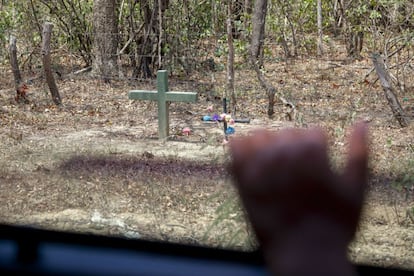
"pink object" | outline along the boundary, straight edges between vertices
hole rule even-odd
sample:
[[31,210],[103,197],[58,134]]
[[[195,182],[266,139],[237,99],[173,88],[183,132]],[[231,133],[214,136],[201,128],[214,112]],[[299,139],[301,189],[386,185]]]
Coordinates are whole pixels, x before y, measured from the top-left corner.
[[207,107],[207,111],[210,112],[214,111],[213,110],[213,105],[211,105]]
[[188,127],[184,127],[182,131],[183,135],[189,136],[191,133],[191,129]]
[[231,118],[229,121],[230,126],[231,125],[234,125],[235,123],[234,119]]

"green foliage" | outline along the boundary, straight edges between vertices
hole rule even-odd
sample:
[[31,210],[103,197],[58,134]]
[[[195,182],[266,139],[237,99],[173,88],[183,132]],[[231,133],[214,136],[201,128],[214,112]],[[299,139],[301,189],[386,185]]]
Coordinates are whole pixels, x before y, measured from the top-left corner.
[[[0,40],[5,46],[10,34],[15,34],[19,44],[19,51],[23,56],[34,53],[33,57],[41,57],[36,50],[40,45],[42,24],[47,20],[55,24],[53,39],[56,47],[78,55],[86,65],[92,64],[93,19],[93,0],[61,0],[57,1],[41,0],[3,0],[0,5]],[[186,1],[170,1],[162,19],[163,29],[162,44],[148,46],[155,49],[160,45],[163,56],[163,63],[173,70],[184,66],[187,73],[197,68],[200,61],[215,57],[215,61],[225,61],[227,54],[226,21],[227,17],[227,1],[190,0]],[[341,23],[346,25],[337,26],[339,9],[332,1],[322,1],[324,35],[330,36],[330,31],[335,30],[342,33],[360,31],[365,33],[364,41],[370,48],[383,50],[390,38],[402,35],[409,36],[413,34],[414,24],[414,2],[399,0],[374,0],[366,1],[344,1],[346,5]],[[283,48],[286,56],[315,55],[317,26],[316,21],[316,0],[294,1],[270,0],[268,4],[268,10],[266,20],[266,42],[275,43]],[[119,6],[117,12],[119,27],[118,39],[120,47],[127,46],[123,53],[127,57],[122,61],[136,67],[137,53],[141,50],[144,32],[141,26],[145,23],[142,1],[126,0],[118,2]],[[241,29],[241,35],[234,40],[235,53],[238,61],[244,61],[248,53],[252,28],[252,15],[241,9],[234,21],[236,31]],[[273,58],[275,47],[264,45],[266,57]],[[147,0],[151,9],[156,6],[157,0]],[[158,44],[158,38],[151,38],[151,44]],[[0,53],[3,58],[8,56],[3,48]],[[153,29],[159,28],[157,16]],[[152,55],[157,58],[158,50],[152,50]],[[157,31],[150,34],[157,36]],[[407,44],[413,40],[405,40]]]
[[[24,20],[24,14],[20,12],[22,8],[22,4],[17,1],[4,1],[3,5],[1,5],[0,14],[0,39],[1,45],[5,45],[9,40],[9,36],[13,34],[13,35],[17,36],[19,30],[18,26],[20,26]],[[7,55],[3,54],[4,49],[2,46],[0,52],[3,63],[4,59]]]
[[[225,20],[226,18],[224,5],[224,1],[203,1],[191,0],[189,1],[170,1],[169,7],[166,11],[164,18],[165,33],[169,51],[166,57],[170,66],[177,67],[176,61],[184,56],[188,57],[186,61],[188,68],[195,68],[199,60],[205,60],[211,55],[222,56],[225,50],[222,46],[219,39],[215,54],[211,46],[213,38],[220,38],[225,31]],[[207,44],[200,44],[204,42]]]
[[33,10],[33,13],[38,13],[45,20],[49,20],[57,26],[58,30],[55,34],[60,45],[67,45],[69,50],[79,53],[86,65],[90,65],[92,61],[92,55],[91,51],[92,47],[92,14],[93,0],[71,0],[51,1],[39,0],[40,5],[39,5],[37,10]]
[[[219,58],[226,58],[228,53],[227,34],[223,34],[217,41],[217,45],[214,52],[214,55]],[[235,52],[235,55],[238,56],[243,57],[245,60],[247,57],[249,44],[246,40],[238,39],[234,39],[233,44]]]
[[267,21],[267,26],[270,31],[267,35],[279,42],[283,47],[285,51],[285,56],[296,56],[302,53],[310,54],[312,48],[316,48],[316,40],[308,35],[317,33],[316,14],[316,1],[311,0],[301,1],[288,1],[272,0],[269,6]]
[[8,37],[6,36],[9,34],[13,31],[13,27],[16,25],[19,20],[19,16],[13,16],[13,9],[11,8],[7,9],[5,8],[1,10],[0,11],[0,38],[2,42],[6,41]]
[[369,39],[369,46],[374,51],[384,51],[390,37],[397,36],[402,32],[406,32],[414,27],[414,19],[413,15],[414,11],[414,5],[411,1],[393,0],[374,0],[366,1],[360,0],[351,2],[346,11],[346,19],[349,24],[348,28],[357,32],[361,31],[365,33]]
[[85,63],[90,64],[92,59],[91,50],[92,41],[91,37],[92,15],[93,0],[64,0],[58,1],[36,0],[19,0],[15,1],[3,1],[0,12],[0,42],[7,42],[9,34],[14,34],[22,47],[18,50],[22,53],[30,53],[40,46],[42,27],[43,23],[49,21],[55,25],[53,39],[57,48],[64,46],[69,50],[80,54]]

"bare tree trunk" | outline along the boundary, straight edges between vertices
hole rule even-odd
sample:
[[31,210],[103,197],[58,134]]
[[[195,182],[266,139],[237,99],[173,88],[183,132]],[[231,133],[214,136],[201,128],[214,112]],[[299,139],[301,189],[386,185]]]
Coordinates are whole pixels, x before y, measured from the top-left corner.
[[276,89],[272,84],[267,81],[262,71],[263,63],[263,45],[265,25],[267,10],[267,0],[256,0],[254,5],[253,24],[253,28],[250,49],[250,61],[256,73],[260,83],[266,91],[269,100],[267,110],[267,116],[272,117],[274,113],[274,109]]
[[94,57],[92,73],[102,78],[105,82],[109,82],[112,77],[117,76],[118,70],[117,58],[118,30],[116,11],[117,0],[94,0],[93,11],[94,19],[93,23],[94,31]]
[[[291,15],[293,12],[293,8],[294,8],[289,1],[284,1],[278,0],[277,3],[281,8],[282,13],[285,18],[284,22],[284,26],[282,28],[282,36],[283,42],[282,40],[283,47],[285,51],[287,59],[289,57],[296,57],[298,54],[298,48],[299,46],[297,40],[297,30],[294,23]],[[290,29],[292,42],[293,51],[293,55],[287,46],[286,33],[285,29],[287,28]]]
[[[227,11],[227,34],[228,50],[227,73],[227,92],[226,94],[230,94],[231,98],[232,106],[233,110],[233,114],[235,117],[236,109],[236,98],[234,88],[234,55],[233,32],[233,13],[232,0],[228,0],[227,3],[228,7]],[[227,99],[227,95],[226,96]]]
[[322,2],[321,0],[317,0],[317,21],[318,35],[317,54],[319,57],[323,55],[323,38],[322,19]]
[[16,91],[20,85],[22,81],[22,77],[20,71],[17,56],[17,52],[16,39],[17,38],[12,35],[11,34],[10,39],[9,49],[10,61],[13,73],[15,84],[15,89],[16,87]]
[[[153,54],[151,45],[154,43],[152,33],[153,35],[153,30],[155,25],[154,22],[156,21],[156,6],[151,10],[149,0],[140,0],[140,7],[143,14],[144,28],[144,35],[139,39],[140,45],[138,66],[139,66],[136,70],[134,78],[140,76],[145,78],[149,78],[153,76],[153,73],[150,67],[152,62],[152,58]],[[156,5],[157,6],[158,2],[157,1]]]
[[[245,16],[247,16],[251,15],[253,13],[252,4],[253,3],[252,0],[246,0],[244,1],[243,12]],[[245,18],[243,22],[244,30],[248,30],[250,22],[250,20],[248,20]]]
[[151,66],[156,68],[160,70],[163,64],[162,59],[163,54],[162,50],[164,41],[163,28],[163,20],[164,14],[169,5],[169,0],[139,0],[140,7],[143,18],[143,26],[144,34],[140,36],[135,40],[139,48],[137,52],[138,56],[137,67],[134,68],[133,77],[137,78],[141,77],[145,78],[149,78],[153,76]]
[[216,0],[210,0],[211,2],[211,19],[212,29],[214,33],[215,38],[216,37],[218,32],[217,15],[217,5]]
[[163,15],[162,4],[163,6],[162,0],[158,0],[158,27],[159,25],[158,34],[158,67],[159,69],[163,68],[163,57],[162,53],[163,35]]
[[[123,46],[120,43],[117,43],[117,49],[116,51],[117,55],[118,73],[118,77],[120,78],[124,78],[125,76],[121,66],[122,62],[121,57],[128,45],[132,40],[131,39],[127,41],[127,43]],[[121,21],[122,21],[124,8],[125,4],[125,0],[120,0],[119,7],[119,12],[117,21],[119,25]],[[123,47],[121,48],[120,48],[121,46]]]
[[344,19],[343,0],[334,0],[333,3],[332,17],[333,21],[332,23],[333,33],[336,36],[340,34],[343,24]]
[[252,26],[253,31],[252,32],[250,51],[250,60],[252,65],[255,70],[260,83],[265,90],[268,96],[268,116],[271,117],[273,116],[274,112],[275,95],[277,91],[266,79],[264,75],[261,70],[263,66],[263,55],[261,54],[263,50],[265,23],[265,18],[267,14],[267,0],[256,0],[255,2]]
[[9,53],[10,59],[10,63],[12,68],[15,84],[15,88],[16,94],[15,98],[16,102],[20,103],[22,100],[25,104],[29,102],[27,98],[26,99],[27,85],[22,81],[22,77],[20,71],[17,56],[17,52],[16,39],[17,38],[12,35],[10,37]]
[[244,5],[244,13],[249,14],[249,15],[253,12],[252,9],[252,0],[245,0]]
[[42,58],[45,75],[45,77],[51,93],[52,99],[56,105],[60,105],[61,103],[61,98],[54,78],[51,66],[51,60],[50,47],[51,35],[53,27],[53,24],[46,22],[43,27],[42,38],[43,38],[42,45]]
[[[267,94],[268,98],[268,109],[267,113],[269,117],[273,117],[274,113],[275,96],[277,92],[277,89],[266,78],[262,71],[263,63],[263,55],[259,53],[263,51],[264,35],[264,31],[265,19],[267,12],[267,0],[256,0],[253,18],[254,18],[252,27],[253,31],[251,40],[250,57],[250,62],[254,69],[257,75],[259,81],[262,86],[265,90]],[[289,106],[292,114],[288,114],[289,119],[293,119],[295,116],[296,109],[294,105],[281,96],[279,96],[279,100],[285,105]]]
[[374,65],[378,76],[381,82],[386,98],[394,116],[399,123],[402,128],[408,126],[408,121],[401,106],[395,93],[395,89],[393,88],[389,74],[386,69],[383,59],[379,54],[372,54],[372,60]]
[[345,34],[346,40],[347,38],[346,44],[347,42],[347,49],[348,57],[355,59],[360,59],[361,57],[361,53],[363,45],[364,32],[362,31],[356,31],[351,29],[353,28],[350,28],[347,34]]
[[361,53],[363,46],[364,36],[364,32],[361,27],[363,26],[362,20],[360,15],[347,15],[346,11],[351,9],[355,9],[354,5],[358,5],[359,2],[351,1],[353,0],[340,0],[339,3],[341,7],[340,11],[342,14],[342,30],[345,40],[347,52],[348,57],[352,59],[361,59]]
[[253,59],[250,61],[254,61],[259,68],[263,66],[263,44],[265,29],[265,22],[267,11],[267,0],[256,0],[255,3],[254,8],[252,32],[251,42],[250,49],[250,54]]

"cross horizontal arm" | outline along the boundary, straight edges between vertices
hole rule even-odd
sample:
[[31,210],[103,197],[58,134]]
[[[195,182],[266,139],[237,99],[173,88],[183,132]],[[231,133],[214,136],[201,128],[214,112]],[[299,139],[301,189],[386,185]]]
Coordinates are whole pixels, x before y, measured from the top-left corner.
[[[198,94],[194,92],[177,92],[174,91],[170,92],[166,92],[165,95],[165,100],[169,102],[196,102],[198,98]],[[131,100],[146,100],[157,101],[159,96],[158,95],[157,91],[132,90],[128,93],[128,98]]]
[[166,101],[173,102],[196,102],[198,98],[198,94],[194,92],[178,92],[173,91],[165,93],[166,99]]
[[151,91],[137,90],[133,90],[128,93],[128,98],[131,100],[146,100],[157,101],[158,99],[158,95],[157,91]]

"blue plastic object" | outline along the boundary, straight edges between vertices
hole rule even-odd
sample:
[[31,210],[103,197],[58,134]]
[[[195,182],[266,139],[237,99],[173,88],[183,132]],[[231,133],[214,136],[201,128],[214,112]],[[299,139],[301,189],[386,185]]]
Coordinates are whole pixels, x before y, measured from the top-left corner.
[[229,128],[228,126],[225,132],[227,135],[230,135],[235,133],[235,129],[234,128],[229,126]]

